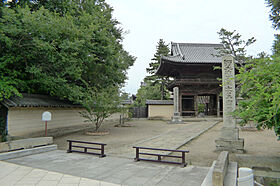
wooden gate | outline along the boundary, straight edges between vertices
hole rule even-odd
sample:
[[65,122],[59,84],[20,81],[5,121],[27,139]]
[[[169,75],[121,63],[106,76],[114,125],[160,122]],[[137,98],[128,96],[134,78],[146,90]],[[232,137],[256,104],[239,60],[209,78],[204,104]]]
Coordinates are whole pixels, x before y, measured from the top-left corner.
[[129,109],[132,114],[132,118],[147,118],[148,116],[148,111],[147,107],[133,107]]

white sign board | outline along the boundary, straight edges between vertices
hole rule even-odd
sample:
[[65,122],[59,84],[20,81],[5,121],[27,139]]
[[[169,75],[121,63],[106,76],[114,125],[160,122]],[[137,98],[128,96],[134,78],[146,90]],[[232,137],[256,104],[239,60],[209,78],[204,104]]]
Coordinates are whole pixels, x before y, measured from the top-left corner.
[[51,121],[51,113],[47,111],[45,111],[42,115],[42,121]]

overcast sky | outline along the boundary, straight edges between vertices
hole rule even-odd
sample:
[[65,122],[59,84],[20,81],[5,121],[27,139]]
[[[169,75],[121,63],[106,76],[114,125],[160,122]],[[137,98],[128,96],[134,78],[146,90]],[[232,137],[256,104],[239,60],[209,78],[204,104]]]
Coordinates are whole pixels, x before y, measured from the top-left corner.
[[199,43],[220,43],[217,33],[222,27],[230,31],[236,30],[241,34],[243,39],[247,39],[254,36],[257,40],[248,50],[248,54],[255,55],[263,51],[271,54],[271,48],[276,31],[272,28],[272,24],[269,20],[269,9],[266,5],[264,0],[172,0],[107,0],[106,2],[112,6],[114,10],[113,15],[121,24],[120,26],[128,33],[124,35],[124,39],[123,43],[124,47],[129,53],[137,58],[136,62],[128,71],[128,78],[124,90],[129,93],[136,94],[141,82],[146,75],[146,69],[151,61],[151,59],[156,51],[156,46],[159,39],[163,39],[168,44],[172,42]]

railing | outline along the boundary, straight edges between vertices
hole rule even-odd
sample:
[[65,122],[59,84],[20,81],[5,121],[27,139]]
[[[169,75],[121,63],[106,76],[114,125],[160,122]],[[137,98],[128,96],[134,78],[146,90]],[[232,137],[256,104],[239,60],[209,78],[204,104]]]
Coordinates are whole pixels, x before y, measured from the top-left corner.
[[[163,163],[179,164],[183,167],[184,167],[188,164],[185,161],[185,153],[189,153],[189,151],[179,150],[161,149],[156,148],[138,147],[134,147],[136,146],[132,147],[136,149],[136,156],[134,160],[137,161],[143,160],[144,161],[162,162]],[[148,150],[163,151],[176,152],[180,152],[182,156],[168,155],[153,153],[148,153],[140,152],[140,149]],[[177,158],[181,159],[181,162],[168,161],[164,161],[163,162],[162,157],[166,157]],[[153,156],[157,156],[157,160],[150,159],[140,158],[140,155],[146,155]]]
[[182,84],[218,84],[222,83],[218,80],[216,79],[212,79],[208,78],[210,79],[193,78],[188,78],[184,79],[176,79],[172,82],[169,85],[168,83],[168,87],[169,87]]
[[[69,143],[69,147],[67,151],[68,153],[75,152],[91,154],[95,155],[99,155],[100,158],[105,157],[106,157],[105,150],[105,148],[104,148],[106,144],[100,143],[87,142],[83,141],[71,140],[67,140]],[[92,145],[96,145],[100,146],[100,148],[94,147],[85,146],[79,145],[73,145],[73,143]],[[89,152],[88,149],[91,150],[100,151],[100,153],[93,152]],[[83,151],[75,150],[72,149],[75,148],[83,149]]]
[[187,78],[183,79],[175,79],[175,81],[173,82],[178,83],[176,82],[181,83],[190,82],[205,83],[219,83],[220,81],[215,78],[214,79],[208,78]]

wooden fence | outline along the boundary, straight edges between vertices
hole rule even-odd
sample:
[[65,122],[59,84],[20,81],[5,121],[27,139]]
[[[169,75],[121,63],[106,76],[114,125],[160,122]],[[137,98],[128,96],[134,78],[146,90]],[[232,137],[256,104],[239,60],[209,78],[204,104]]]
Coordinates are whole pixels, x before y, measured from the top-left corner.
[[128,110],[132,113],[132,118],[147,118],[148,116],[148,108],[146,107],[133,107]]

